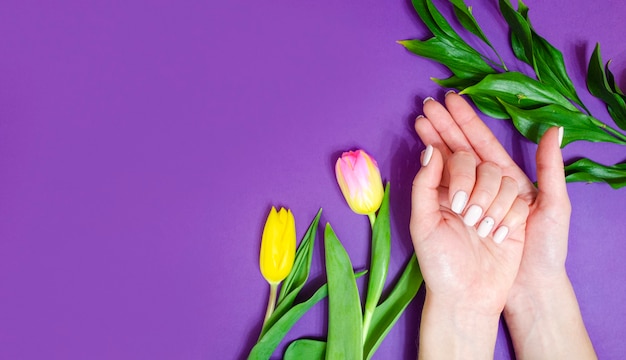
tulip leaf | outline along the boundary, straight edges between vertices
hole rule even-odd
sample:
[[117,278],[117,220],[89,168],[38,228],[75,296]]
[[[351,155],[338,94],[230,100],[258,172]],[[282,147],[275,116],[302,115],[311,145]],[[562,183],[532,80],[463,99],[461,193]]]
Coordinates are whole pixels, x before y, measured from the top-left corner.
[[606,132],[598,121],[594,118],[578,111],[573,111],[566,109],[559,105],[547,105],[539,108],[527,110],[521,109],[503,102],[502,104],[510,115],[517,130],[530,140],[537,143],[543,134],[549,127],[558,126],[564,127],[564,135],[562,145],[564,146],[574,141],[583,140],[591,142],[608,142],[620,144],[626,144],[623,140],[620,140]]
[[326,346],[326,342],[318,340],[308,339],[299,339],[292,342],[288,347],[282,360],[323,360],[325,356]]
[[294,264],[292,270],[282,284],[280,293],[278,299],[278,304],[279,306],[284,303],[290,305],[292,304],[295,297],[303,287],[308,278],[311,264],[315,239],[322,210],[320,209],[314,218],[301,241],[295,256]]
[[339,241],[331,226],[327,224],[325,231],[325,253],[329,300],[328,321],[328,335],[326,353],[326,359],[362,359],[362,318],[359,294],[349,256]]
[[271,326],[267,330],[252,349],[247,360],[268,360],[275,350],[286,334],[299,319],[314,305],[328,295],[328,286],[324,284],[307,300],[292,307]]
[[[273,325],[262,335],[249,354],[248,360],[268,360],[287,333],[300,318],[313,306],[328,295],[328,285],[324,284],[308,299],[291,307],[285,314],[275,321]],[[361,271],[353,274],[353,278],[359,278],[367,273],[367,271]]]
[[602,100],[606,103],[608,112],[618,126],[622,129],[626,129],[626,100],[622,94],[614,89],[615,85],[614,80],[610,82],[605,73],[605,68],[602,61],[599,44],[597,44],[592,55],[588,68],[587,79],[587,86],[591,94]]
[[396,322],[417,293],[423,282],[423,278],[415,255],[413,255],[409,261],[393,289],[389,295],[376,309],[372,321],[371,326],[364,343],[364,354],[367,360],[371,358],[381,343],[384,338]]
[[612,166],[603,165],[589,159],[584,158],[565,166],[566,180],[570,182],[578,181],[587,182],[602,182],[606,183],[616,190],[625,186],[626,186],[626,161]]
[[519,72],[507,72],[498,74],[488,75],[480,82],[463,90],[460,94],[467,94],[471,96],[479,96],[484,98],[499,99],[499,102],[503,102],[524,109],[533,108],[549,104],[558,104],[567,109],[574,111],[579,111],[567,99],[551,87],[543,84]]
[[371,258],[369,272],[369,278],[364,313],[363,328],[364,336],[366,336],[373,313],[377,305],[383,290],[387,276],[390,257],[391,245],[391,237],[389,207],[389,183],[387,183],[381,206],[373,226],[372,237]]

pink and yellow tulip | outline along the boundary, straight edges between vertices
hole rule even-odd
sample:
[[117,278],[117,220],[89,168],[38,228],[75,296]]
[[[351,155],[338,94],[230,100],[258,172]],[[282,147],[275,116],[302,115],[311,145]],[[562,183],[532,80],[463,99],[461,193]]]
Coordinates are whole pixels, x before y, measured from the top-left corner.
[[365,215],[372,215],[378,210],[383,200],[384,190],[380,173],[376,161],[363,150],[343,152],[343,155],[336,161],[335,170],[337,181],[348,204],[354,213]]

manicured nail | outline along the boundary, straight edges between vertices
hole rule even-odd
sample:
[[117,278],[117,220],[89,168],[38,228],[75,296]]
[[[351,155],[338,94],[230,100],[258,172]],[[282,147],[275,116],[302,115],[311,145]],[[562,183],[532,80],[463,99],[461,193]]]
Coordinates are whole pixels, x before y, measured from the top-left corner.
[[423,101],[423,104],[425,104],[429,101],[431,101],[435,99],[433,98],[429,96],[430,97],[426,97]]
[[462,191],[457,191],[453,197],[451,206],[451,210],[456,213],[459,214],[462,212],[466,205],[468,199],[468,195],[466,192]]
[[564,134],[564,129],[563,127],[559,127],[558,129],[558,133],[559,147],[563,146],[562,145],[563,138]]
[[481,222],[479,226],[478,225],[477,233],[479,237],[483,238],[487,237],[493,228],[495,222],[493,218],[489,217],[485,217]]
[[432,157],[433,152],[433,148],[432,145],[428,145],[424,151],[423,150],[422,161],[422,166],[427,166],[430,161]]
[[418,115],[416,118],[416,120],[423,118],[424,118],[424,115]]
[[445,94],[445,96],[448,96],[450,94],[456,94],[456,91],[451,89],[452,90],[448,90]]
[[494,234],[493,239],[493,241],[497,244],[501,244],[508,234],[509,230],[508,227],[504,226],[502,226],[498,228]]
[[468,226],[474,226],[480,218],[482,214],[483,210],[480,206],[474,204],[469,207],[463,219],[464,223]]

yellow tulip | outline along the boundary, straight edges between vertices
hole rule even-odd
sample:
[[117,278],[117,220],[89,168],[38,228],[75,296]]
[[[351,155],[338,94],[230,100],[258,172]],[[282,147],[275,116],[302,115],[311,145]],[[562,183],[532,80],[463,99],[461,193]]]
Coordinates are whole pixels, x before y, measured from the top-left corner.
[[296,233],[294,216],[291,211],[284,208],[277,212],[275,207],[272,207],[265,224],[262,237],[260,256],[260,269],[263,276],[270,285],[270,294],[264,324],[274,311],[276,300],[278,284],[286,278],[290,272],[294,263],[296,247]]
[[282,208],[277,212],[275,207],[272,207],[267,219],[263,232],[260,256],[260,269],[265,279],[271,284],[277,284],[284,280],[290,272],[294,262],[296,245],[296,234],[294,217],[291,211]]
[[363,150],[343,152],[343,154],[336,162],[335,170],[337,181],[348,204],[353,211],[358,214],[367,215],[371,217],[380,207],[384,196],[384,190],[380,173],[376,161]]

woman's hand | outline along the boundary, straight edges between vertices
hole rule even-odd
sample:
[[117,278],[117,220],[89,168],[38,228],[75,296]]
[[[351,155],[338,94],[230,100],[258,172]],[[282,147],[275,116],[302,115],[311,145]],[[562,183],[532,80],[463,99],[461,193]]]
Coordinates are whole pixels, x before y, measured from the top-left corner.
[[508,296],[504,313],[518,358],[595,358],[592,346],[585,329],[575,296],[565,270],[565,261],[567,254],[569,220],[571,209],[566,187],[560,145],[563,129],[550,128],[541,139],[536,156],[538,190],[507,153],[492,133],[463,98],[453,93],[447,93],[445,101],[446,107],[435,101],[425,101],[424,108],[425,117],[419,117],[415,124],[416,131],[425,144],[433,144],[442,152],[444,159],[454,152],[466,151],[474,155],[477,163],[488,162],[497,164],[502,170],[503,175],[515,179],[519,186],[520,196],[529,205],[529,216],[527,220],[523,255],[517,276]]
[[[440,151],[429,145],[422,156],[422,167],[414,179],[411,221],[411,232],[415,249],[425,281],[427,290],[420,334],[420,356],[438,358],[459,355],[493,356],[498,321],[517,273],[522,255],[528,206],[526,202],[519,198],[518,184],[513,178],[502,175],[502,170],[495,163],[483,162],[477,165],[473,153],[461,151],[448,155],[445,165]],[[441,184],[446,173],[447,184]]]

